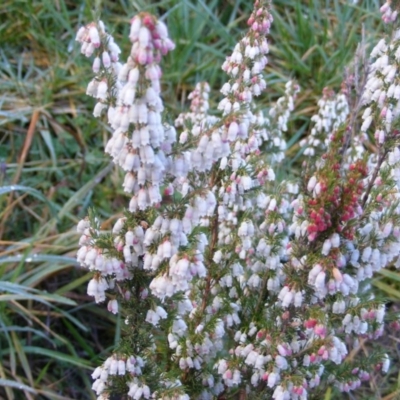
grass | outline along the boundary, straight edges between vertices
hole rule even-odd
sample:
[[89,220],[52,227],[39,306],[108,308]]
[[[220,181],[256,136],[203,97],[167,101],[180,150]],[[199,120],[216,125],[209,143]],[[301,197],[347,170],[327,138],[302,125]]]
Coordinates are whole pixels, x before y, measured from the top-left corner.
[[[105,227],[110,226],[127,201],[120,186],[121,175],[110,163],[103,150],[108,132],[93,119],[90,111],[94,103],[85,97],[85,87],[91,75],[90,64],[79,53],[74,41],[76,27],[92,20],[93,12],[88,3],[69,0],[4,0],[0,6],[0,33],[3,40],[0,52],[0,213],[0,397],[10,399],[92,399],[90,370],[103,359],[120,335],[118,319],[93,303],[84,290],[90,274],[79,269],[74,258],[77,247],[76,223],[86,214],[89,206],[95,207],[105,222]],[[290,155],[298,154],[298,140],[308,129],[308,119],[316,111],[316,102],[326,84],[339,90],[344,68],[351,62],[357,44],[361,39],[362,23],[372,44],[380,28],[377,1],[365,0],[358,6],[335,0],[298,2],[287,0],[275,0],[270,62],[267,72],[270,89],[263,99],[266,106],[282,93],[287,78],[296,78],[302,89],[288,138]],[[102,18],[111,29],[127,55],[129,44],[121,40],[127,32],[129,19],[134,13],[144,10],[165,16],[177,48],[164,64],[164,98],[168,107],[167,116],[171,121],[186,104],[186,97],[196,81],[208,80],[212,88],[212,98],[218,99],[218,91],[225,79],[220,66],[246,25],[251,2],[243,0],[219,0],[105,1],[101,2]],[[400,278],[396,271],[385,271],[376,281],[376,286],[394,300],[400,299]],[[394,399],[400,384],[391,374],[381,398]],[[333,391],[324,397],[332,400],[335,395]]]

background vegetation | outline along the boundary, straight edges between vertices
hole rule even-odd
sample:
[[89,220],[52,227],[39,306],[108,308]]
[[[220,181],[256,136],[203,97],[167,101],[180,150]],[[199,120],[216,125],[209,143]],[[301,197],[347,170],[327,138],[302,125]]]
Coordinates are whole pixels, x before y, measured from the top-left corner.
[[[93,101],[85,96],[86,85],[91,78],[91,64],[80,55],[74,40],[77,27],[93,20],[93,2],[66,0],[3,0],[0,5],[0,347],[0,399],[92,399],[90,372],[102,361],[119,337],[121,320],[92,302],[86,294],[86,283],[91,275],[78,267],[75,258],[78,237],[75,232],[76,223],[86,215],[89,206],[95,207],[104,220],[104,229],[110,226],[127,203],[121,187],[121,176],[102,152],[109,132],[91,116]],[[298,141],[308,130],[310,117],[314,112],[323,88],[328,85],[339,91],[345,68],[352,60],[364,26],[367,43],[374,44],[381,33],[377,0],[360,0],[358,5],[342,0],[275,0],[268,79],[269,88],[262,101],[266,106],[281,94],[288,78],[296,78],[302,88],[288,138],[290,156],[296,160],[299,150]],[[136,12],[144,10],[164,16],[177,47],[164,66],[164,97],[167,108],[166,118],[170,121],[185,107],[187,94],[198,80],[208,80],[218,101],[218,91],[225,79],[220,66],[244,28],[252,5],[249,0],[167,0],[160,1],[132,0],[105,1],[101,2],[101,16],[127,55],[130,43],[125,38],[129,28],[129,20]],[[399,395],[398,367],[394,367],[384,380],[377,375],[366,388],[349,398],[394,399]],[[384,270],[374,284],[390,298],[389,306],[396,307],[400,296],[400,273]],[[397,342],[389,337],[387,345],[392,357],[398,359]],[[287,165],[295,175],[299,165],[295,162]],[[330,390],[324,398],[335,398],[335,392]],[[362,344],[361,351],[368,352],[368,347]]]

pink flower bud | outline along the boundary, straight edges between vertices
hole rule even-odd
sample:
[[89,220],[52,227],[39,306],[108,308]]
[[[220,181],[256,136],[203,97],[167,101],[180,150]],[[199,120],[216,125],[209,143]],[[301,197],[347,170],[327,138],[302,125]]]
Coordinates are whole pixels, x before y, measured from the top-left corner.
[[103,64],[106,69],[110,67],[111,65],[111,59],[109,53],[106,51],[105,50],[102,54],[102,60]]
[[325,326],[321,324],[319,324],[314,327],[314,333],[322,338],[325,338],[326,336],[327,330]]
[[100,40],[99,33],[96,27],[95,26],[91,26],[89,29],[89,37],[92,44],[95,48],[98,48],[100,45]]
[[110,300],[107,306],[108,311],[114,313],[112,314],[117,314],[118,312],[118,303],[116,299],[112,299],[114,300]]
[[93,62],[92,69],[95,74],[99,73],[100,67],[101,62],[99,57],[96,57]]

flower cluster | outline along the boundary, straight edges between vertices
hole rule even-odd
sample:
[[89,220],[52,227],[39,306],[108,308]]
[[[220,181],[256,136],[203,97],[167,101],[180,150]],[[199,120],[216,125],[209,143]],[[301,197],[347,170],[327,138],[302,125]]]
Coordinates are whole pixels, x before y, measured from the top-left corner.
[[349,107],[345,94],[337,94],[332,90],[326,87],[323,92],[323,97],[318,102],[319,109],[317,114],[312,117],[311,120],[314,124],[314,125],[310,132],[309,136],[304,139],[300,142],[300,146],[305,146],[304,154],[311,157],[316,156],[320,156],[326,150],[329,141],[330,133],[336,130],[345,122],[349,112]]
[[95,55],[92,68],[97,77],[89,83],[86,94],[93,97],[98,100],[93,113],[95,117],[100,116],[101,112],[107,107],[107,102],[110,91],[113,93],[117,86],[114,87],[113,83],[120,70],[121,66],[119,62],[119,55],[121,51],[111,35],[106,32],[106,28],[101,20],[97,24],[93,23],[79,29],[76,39],[81,45],[81,53],[88,57]]
[[[397,94],[399,33],[395,33],[390,43],[380,42],[371,54],[372,61],[364,93],[362,124],[349,123],[350,107],[345,96],[325,88],[309,137],[303,141],[305,161],[300,180],[286,177],[278,182],[274,171],[283,165],[290,117],[300,87],[289,80],[284,94],[266,113],[256,108],[255,99],[267,88],[263,74],[269,50],[267,38],[272,21],[269,1],[256,0],[247,32],[221,66],[229,80],[221,87],[222,98],[218,104],[219,116],[209,112],[210,86],[205,82],[197,84],[189,96],[190,110],[177,116],[174,127],[163,121],[160,60],[174,47],[164,23],[144,12],[132,19],[129,38],[133,46],[124,66],[118,62],[119,49],[100,21],[80,29],[77,36],[85,56],[95,55],[93,70],[96,75],[88,86],[88,94],[98,99],[95,116],[107,110],[107,121],[113,133],[104,150],[124,172],[123,188],[130,198],[129,205],[110,232],[103,232],[94,214],[78,223],[79,240],[78,262],[94,273],[87,290],[97,303],[108,299],[108,311],[124,315],[125,333],[113,355],[95,370],[93,388],[101,400],[109,399],[115,392],[133,399],[209,400],[239,394],[279,400],[306,399],[313,392],[333,384],[344,393],[355,389],[368,378],[372,364],[388,371],[388,357],[379,353],[367,360],[347,357],[363,338],[376,339],[383,334],[386,312],[384,304],[372,295],[367,279],[383,267],[400,264],[400,144],[396,127],[399,111]],[[374,126],[376,146],[362,146]],[[381,11],[394,20],[389,5]]]
[[285,95],[279,98],[274,106],[269,111],[269,136],[272,138],[271,143],[274,147],[269,150],[272,154],[272,163],[281,162],[285,157],[286,143],[284,135],[288,130],[288,124],[291,113],[294,109],[294,103],[297,94],[300,90],[299,86],[292,81],[288,81],[285,86]]
[[399,12],[395,9],[394,11],[391,6],[392,0],[386,0],[385,4],[380,8],[380,12],[382,13],[382,20],[386,23],[392,23],[396,20],[398,13]]
[[396,120],[400,112],[400,81],[397,73],[399,65],[400,55],[400,31],[396,31],[391,41],[388,43],[383,39],[375,46],[371,53],[372,62],[370,68],[363,98],[364,104],[369,106],[364,110],[363,117],[363,123],[361,127],[362,132],[366,132],[374,121],[375,127],[375,138],[378,144],[382,145],[390,134],[391,135],[393,131],[392,126],[393,121]]
[[109,382],[110,377],[117,376],[123,376],[127,373],[135,377],[128,384],[128,396],[136,400],[143,398],[146,399],[150,399],[150,388],[145,383],[141,382],[139,378],[142,373],[142,369],[144,366],[144,362],[141,357],[127,356],[129,357],[120,358],[115,354],[111,357],[107,358],[107,359],[102,366],[96,368],[91,377],[95,380],[92,389],[99,395],[98,399],[102,400],[108,399],[108,395],[104,391],[108,382]]
[[[104,62],[101,65],[95,61],[97,68],[93,71],[98,73],[88,86],[87,93],[99,100],[95,108],[94,115],[98,117],[103,109],[108,109],[108,122],[113,130],[113,134],[104,151],[112,156],[114,162],[122,168],[126,173],[123,185],[125,193],[134,193],[129,206],[130,211],[142,210],[161,202],[160,187],[164,172],[168,166],[166,156],[176,138],[174,129],[165,129],[162,123],[161,114],[163,107],[160,95],[160,85],[161,71],[159,64],[161,57],[175,47],[169,38],[167,29],[164,23],[156,20],[149,13],[133,18],[129,37],[132,43],[131,53],[126,63],[113,66],[114,75],[107,72],[111,65]],[[98,28],[93,24],[79,30],[77,38],[82,44],[82,52],[88,43],[96,48],[115,46],[111,36],[105,33],[103,24],[99,23]],[[89,34],[95,30],[96,35]],[[90,56],[90,51],[84,54]],[[94,43],[93,35],[97,38]]]

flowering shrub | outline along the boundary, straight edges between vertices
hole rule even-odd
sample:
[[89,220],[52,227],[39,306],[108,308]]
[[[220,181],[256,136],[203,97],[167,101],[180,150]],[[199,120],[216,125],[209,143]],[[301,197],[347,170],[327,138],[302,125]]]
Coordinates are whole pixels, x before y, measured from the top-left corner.
[[[360,338],[378,339],[384,332],[385,305],[373,295],[366,279],[385,266],[400,266],[400,152],[397,126],[400,109],[400,30],[379,42],[372,52],[366,74],[355,73],[344,81],[341,94],[325,89],[309,136],[302,141],[304,160],[301,180],[276,181],[274,170],[284,162],[289,118],[299,89],[295,82],[287,82],[285,94],[265,113],[255,107],[255,98],[267,88],[262,74],[267,63],[268,43],[266,38],[273,20],[268,1],[256,0],[248,23],[249,29],[222,66],[228,77],[220,92],[224,96],[218,105],[219,117],[208,113],[209,84],[199,82],[190,95],[190,111],[178,116],[173,127],[163,120],[160,59],[175,47],[163,22],[144,12],[132,18],[129,38],[133,46],[125,65],[119,62],[120,50],[101,21],[82,27],[76,36],[86,57],[95,56],[93,64],[94,79],[90,82],[86,93],[98,100],[93,112],[96,118],[105,114],[113,134],[104,149],[125,173],[123,188],[130,197],[129,206],[110,232],[101,232],[99,220],[92,214],[77,225],[81,236],[77,261],[94,272],[87,291],[98,302],[108,301],[108,311],[125,316],[124,336],[112,355],[93,372],[93,388],[101,400],[119,394],[134,399],[210,399],[241,398],[305,399],[332,384],[345,393],[360,386],[373,368],[388,372],[389,357],[377,351],[370,357],[349,357],[349,353],[359,345]],[[381,9],[385,22],[395,22],[397,13],[388,2]]]

